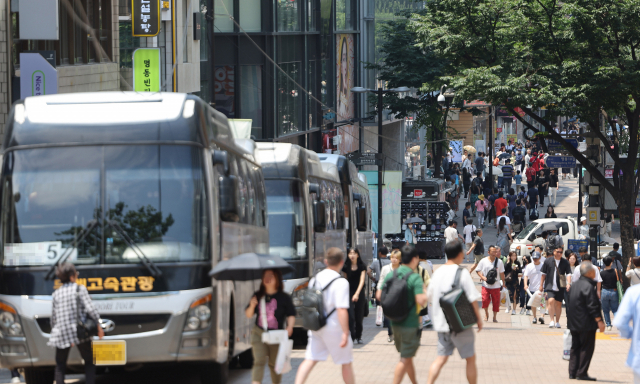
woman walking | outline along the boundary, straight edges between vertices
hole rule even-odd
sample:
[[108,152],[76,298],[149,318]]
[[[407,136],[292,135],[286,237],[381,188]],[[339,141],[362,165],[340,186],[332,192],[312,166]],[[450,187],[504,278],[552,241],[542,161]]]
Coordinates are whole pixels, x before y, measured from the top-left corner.
[[[395,270],[400,266],[401,258],[401,253],[399,250],[395,250],[390,254],[390,259],[391,263],[384,266],[381,271],[379,281],[384,281],[384,280],[388,274]],[[388,339],[387,337],[388,342],[393,342],[393,334],[390,322],[385,316],[383,322],[384,320],[383,326],[388,329]]]
[[[65,262],[56,267],[56,275],[63,285],[52,294],[52,309],[51,324],[52,328],[48,345],[56,348],[56,357],[55,380],[56,384],[64,384],[64,378],[66,370],[66,365],[71,346],[77,347],[84,361],[85,369],[85,384],[94,384],[96,368],[93,362],[93,354],[90,338],[79,338],[77,327],[79,321],[84,322],[89,316],[96,324],[100,324],[100,315],[93,304],[85,286],[76,284],[78,273],[73,264]],[[100,339],[104,338],[104,330],[97,325],[97,332]]]
[[262,275],[262,281],[259,289],[252,297],[245,311],[246,318],[251,318],[257,315],[251,334],[252,353],[254,361],[252,369],[252,384],[260,384],[263,380],[265,364],[268,362],[272,383],[277,384],[281,383],[282,375],[276,374],[275,367],[279,344],[267,344],[262,342],[262,334],[270,330],[286,329],[290,337],[293,332],[296,312],[291,297],[282,290],[284,286],[281,272],[277,270],[265,270]]
[[571,272],[573,273],[575,270],[575,268],[579,268],[580,263],[575,253],[571,252],[568,258],[568,260],[570,264]]
[[365,280],[366,271],[366,267],[360,256],[358,248],[350,248],[342,271],[349,283],[350,291],[350,295],[349,324],[351,336],[353,343],[363,344],[362,337],[364,310],[364,306],[367,302],[365,298],[363,289]]
[[630,258],[625,276],[630,280],[630,285],[635,285],[640,283],[640,257],[634,257]]
[[611,326],[610,311],[614,314],[617,312],[619,303],[618,299],[617,286],[618,277],[616,269],[610,268],[614,259],[610,256],[606,256],[603,261],[605,268],[600,273],[602,280],[601,298],[602,308],[606,326],[606,330],[610,331],[612,327]]
[[511,234],[509,233],[508,228],[506,224],[506,217],[500,217],[498,224],[498,238],[496,244],[501,250],[501,256],[508,256],[509,252],[510,241],[512,240]]
[[471,179],[471,175],[468,169],[469,168],[463,168],[463,178],[464,196],[465,200],[468,196],[470,191]]
[[522,271],[520,263],[517,259],[517,253],[512,251],[508,253],[508,258],[506,263],[504,267],[505,271],[504,273],[506,286],[509,292],[509,296],[511,300],[512,315],[516,314],[515,310],[518,296],[519,279],[519,275]]

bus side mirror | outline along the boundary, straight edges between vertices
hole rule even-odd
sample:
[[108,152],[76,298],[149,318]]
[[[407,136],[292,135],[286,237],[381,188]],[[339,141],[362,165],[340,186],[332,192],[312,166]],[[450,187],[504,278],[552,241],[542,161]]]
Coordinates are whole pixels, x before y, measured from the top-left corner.
[[357,201],[361,204],[362,202],[362,195],[359,193],[353,193],[353,200],[354,202]]
[[367,211],[366,207],[357,207],[356,210],[357,226],[357,230],[362,232],[367,230],[367,224],[368,220],[367,215]]
[[217,165],[222,165],[224,170],[225,175],[229,175],[230,168],[229,167],[228,153],[226,151],[220,150],[214,150],[212,156],[212,160],[214,168]]
[[320,187],[318,184],[314,183],[310,183],[309,186],[309,194],[311,194],[315,193],[318,198],[320,195]]
[[326,222],[326,205],[324,201],[314,201],[313,204],[314,229],[315,232],[322,233],[326,232],[327,223]]
[[239,221],[239,218],[237,206],[237,181],[235,176],[231,175],[229,176],[220,176],[219,181],[219,200],[220,204],[219,209],[221,218],[225,221],[230,221],[235,222]]

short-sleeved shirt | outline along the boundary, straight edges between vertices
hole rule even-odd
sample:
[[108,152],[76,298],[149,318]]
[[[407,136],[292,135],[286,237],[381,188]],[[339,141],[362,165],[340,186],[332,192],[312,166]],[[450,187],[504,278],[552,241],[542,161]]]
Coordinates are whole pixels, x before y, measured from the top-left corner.
[[558,176],[556,175],[550,175],[549,178],[549,187],[555,188],[558,187]]
[[539,290],[542,275],[540,271],[542,267],[542,261],[537,266],[532,262],[525,267],[523,274],[523,277],[528,277],[528,283],[529,291],[535,291]]
[[388,257],[382,258],[378,257],[377,259],[373,260],[370,266],[371,269],[375,276],[376,281],[380,279],[382,266],[383,267],[389,264],[390,264],[390,260]]
[[563,258],[556,261],[554,257],[550,257],[545,260],[541,269],[541,273],[544,275],[550,275],[545,280],[545,290],[559,291],[558,281],[559,281],[558,275],[572,275],[569,262]]
[[471,224],[466,226],[465,225],[463,232],[465,239],[465,243],[472,243],[473,236],[473,232],[475,232],[477,228],[473,225]]
[[[345,274],[348,282],[349,282],[349,291],[351,296],[355,294],[360,283],[362,272],[366,272],[366,267],[363,265],[358,265],[356,270],[351,270],[351,266],[349,266],[345,263],[342,270]],[[364,292],[364,288],[361,292],[362,293]]]
[[473,242],[475,245],[474,251],[474,255],[484,255],[484,243],[481,237],[480,236],[476,236],[475,240]]
[[502,209],[506,209],[508,206],[508,202],[503,198],[499,198],[495,200],[494,205],[496,209],[496,213],[498,216],[502,214]]
[[[309,287],[315,287],[321,289],[325,287],[333,280],[338,277],[323,293],[323,303],[327,314],[336,309],[349,309],[351,300],[351,296],[349,294],[349,284],[347,280],[341,277],[339,273],[333,270],[327,268],[317,273],[310,283]],[[338,319],[338,317],[335,313],[327,319],[327,327],[331,327],[335,329],[342,329]]]
[[530,206],[533,207],[533,205],[537,203],[538,191],[535,187],[534,188],[530,188],[527,192],[528,192],[529,202]]
[[479,156],[475,159],[476,171],[478,172],[482,172],[484,169],[484,158]]
[[[423,293],[423,282],[422,278],[419,274],[415,273],[406,265],[401,265],[397,270],[397,278],[399,279],[404,277],[406,273],[414,273],[407,279],[408,291],[408,302],[410,306],[413,305],[406,319],[400,322],[391,321],[391,324],[395,326],[410,327],[419,327],[419,319],[417,306],[415,303],[415,295]],[[381,288],[391,279],[394,277],[394,273],[389,273],[386,277]]]
[[494,263],[497,259],[497,265],[496,267],[498,274],[495,284],[490,285],[485,281],[482,282],[482,286],[488,289],[493,289],[501,287],[501,278],[500,273],[504,273],[505,269],[504,264],[498,257],[492,262],[489,257],[486,257],[481,260],[477,266],[476,271],[482,272],[483,276],[486,277],[489,271],[494,268]]
[[[273,295],[265,295],[265,308],[267,316],[267,325],[269,330],[285,329],[285,321],[288,316],[296,316],[296,311],[291,298],[289,295],[283,292],[278,292]],[[255,325],[263,330],[261,307],[260,303],[256,308],[256,318]],[[258,292],[254,292],[254,296],[258,297]]]
[[516,185],[521,184],[522,179],[522,175],[520,174],[516,174],[514,177],[516,184]]
[[537,186],[539,191],[540,191],[547,190],[545,189],[549,186],[543,186],[544,184],[549,182],[549,177],[545,176],[541,177],[538,177]]
[[450,226],[446,228],[444,234],[446,239],[446,243],[448,243],[454,241],[458,239],[458,233],[456,229]]
[[513,175],[513,166],[509,164],[502,166],[502,171],[504,179],[505,178],[511,178]]
[[[439,299],[450,290],[455,278],[456,272],[460,266],[456,265],[443,265],[436,270],[432,276],[431,283],[427,289],[428,300],[432,305],[430,314],[433,324],[434,331],[441,333],[446,333],[451,332],[443,312],[440,307]],[[464,268],[461,272],[459,283],[470,303],[477,302],[481,297],[468,271]]]

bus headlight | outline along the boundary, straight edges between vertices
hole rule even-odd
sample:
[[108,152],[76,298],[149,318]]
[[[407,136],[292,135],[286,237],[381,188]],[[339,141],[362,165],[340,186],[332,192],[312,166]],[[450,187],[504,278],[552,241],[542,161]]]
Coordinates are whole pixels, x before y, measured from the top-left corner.
[[206,328],[210,325],[211,314],[210,305],[212,298],[212,294],[207,294],[207,295],[197,300],[192,303],[188,312],[186,323],[183,331],[193,331]]
[[308,287],[308,281],[298,286],[293,290],[292,295],[292,300],[294,307],[301,307],[303,304],[303,297],[305,289]]
[[23,332],[19,317],[15,309],[9,305],[2,302],[0,302],[0,335],[19,336],[23,336]]

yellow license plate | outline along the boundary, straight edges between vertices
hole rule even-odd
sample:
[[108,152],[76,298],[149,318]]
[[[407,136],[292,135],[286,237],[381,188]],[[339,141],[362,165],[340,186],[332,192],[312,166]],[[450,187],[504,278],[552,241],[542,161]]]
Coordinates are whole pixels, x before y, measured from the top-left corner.
[[94,364],[97,366],[126,365],[126,340],[92,340]]

